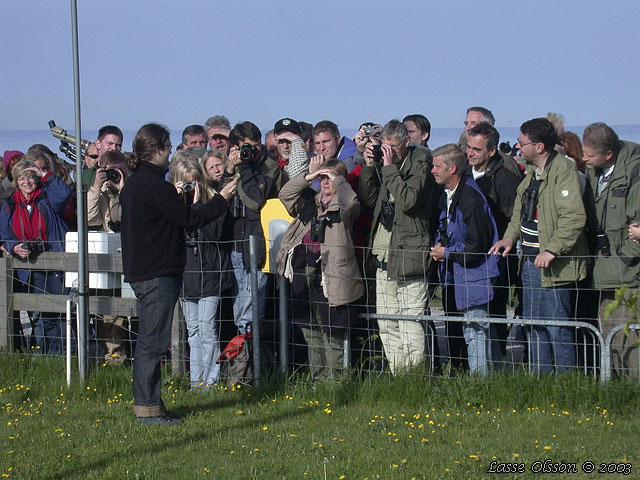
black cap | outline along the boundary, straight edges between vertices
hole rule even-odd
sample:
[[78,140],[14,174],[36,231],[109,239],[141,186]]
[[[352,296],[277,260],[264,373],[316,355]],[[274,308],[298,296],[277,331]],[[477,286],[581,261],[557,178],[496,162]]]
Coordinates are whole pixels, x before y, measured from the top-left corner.
[[298,122],[292,119],[288,118],[283,118],[276,122],[273,130],[275,134],[277,134],[283,131],[289,131],[296,134],[300,136],[301,132]]

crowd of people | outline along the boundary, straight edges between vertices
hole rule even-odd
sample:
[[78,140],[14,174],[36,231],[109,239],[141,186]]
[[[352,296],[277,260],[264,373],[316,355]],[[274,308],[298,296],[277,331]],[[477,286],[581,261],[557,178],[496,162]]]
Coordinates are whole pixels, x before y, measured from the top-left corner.
[[[388,369],[395,376],[422,364],[427,354],[424,325],[413,317],[428,313],[438,285],[445,315],[463,317],[461,322],[434,322],[436,336],[434,362],[439,369],[450,363],[480,375],[502,368],[507,338],[521,326],[490,322],[490,318],[507,318],[507,305],[515,300],[518,319],[546,320],[526,329],[530,368],[538,374],[571,372],[578,367],[575,320],[592,321],[605,337],[617,326],[636,319],[629,308],[607,309],[619,287],[637,288],[640,274],[640,145],[623,140],[605,123],[590,124],[581,137],[564,130],[561,116],[553,114],[523,122],[516,146],[502,145],[492,112],[482,107],[468,108],[459,142],[431,149],[428,144],[432,125],[424,115],[414,114],[383,124],[364,122],[353,138],[342,137],[336,124],[327,120],[312,124],[283,117],[265,135],[249,120],[233,125],[222,115],[211,117],[202,125],[187,126],[174,156],[167,127],[145,124],[133,140],[133,153],[122,153],[123,134],[117,126],[104,126],[86,152],[81,180],[87,191],[89,229],[121,234],[124,274],[138,298],[139,331],[134,362],[134,412],[142,423],[179,423],[165,411],[160,394],[160,361],[168,347],[173,310],[178,298],[185,316],[190,350],[190,379],[193,390],[209,388],[220,379],[220,341],[218,324],[221,297],[232,291],[234,323],[240,333],[250,333],[254,307],[260,320],[265,318],[267,274],[258,272],[257,305],[251,301],[249,235],[265,240],[261,220],[267,199],[279,198],[293,220],[284,234],[276,260],[277,272],[291,282],[291,318],[306,340],[311,377],[318,381],[334,379],[344,364],[345,341],[360,312],[373,313]],[[1,189],[0,232],[3,252],[24,259],[43,251],[64,251],[64,234],[74,227],[73,180],[64,163],[44,145],[35,145],[26,153],[5,151]],[[105,315],[95,326],[107,361],[117,363],[127,358],[122,317]],[[638,374],[637,334],[619,335],[611,347],[615,375]],[[60,320],[41,312],[33,317],[36,344],[42,353],[62,352]],[[44,293],[63,293],[62,273],[18,270],[16,287]],[[263,240],[257,254],[258,268],[265,264],[266,252]]]

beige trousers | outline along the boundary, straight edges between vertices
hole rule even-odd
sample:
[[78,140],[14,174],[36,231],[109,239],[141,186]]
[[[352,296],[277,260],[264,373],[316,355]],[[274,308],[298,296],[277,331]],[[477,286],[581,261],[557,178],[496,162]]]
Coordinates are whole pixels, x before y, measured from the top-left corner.
[[[391,372],[395,375],[413,366],[419,365],[424,361],[425,349],[425,333],[421,323],[414,320],[384,320],[378,319],[380,337]],[[377,314],[409,315],[423,315],[427,299],[427,283],[423,281],[395,281],[387,279],[387,271],[378,268],[376,272],[376,308]]]

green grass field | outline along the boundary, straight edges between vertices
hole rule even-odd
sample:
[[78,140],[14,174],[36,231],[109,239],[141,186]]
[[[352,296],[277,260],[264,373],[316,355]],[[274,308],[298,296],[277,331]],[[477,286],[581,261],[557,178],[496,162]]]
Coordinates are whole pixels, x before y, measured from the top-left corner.
[[[603,468],[621,472],[614,475],[639,478],[640,385],[615,381],[603,388],[592,378],[577,376],[538,379],[527,375],[501,376],[481,380],[464,374],[449,378],[415,375],[398,378],[367,378],[317,386],[301,380],[265,379],[262,389],[218,389],[208,392],[189,392],[187,379],[165,379],[164,398],[169,410],[183,415],[183,424],[177,427],[149,427],[137,423],[132,415],[131,370],[126,367],[93,366],[83,387],[75,378],[73,388],[66,390],[63,359],[38,358],[0,354],[0,402],[2,406],[0,477],[18,479],[335,479],[441,479],[526,478],[611,478],[612,474],[596,473]],[[526,473],[496,475],[487,471],[523,467]],[[564,473],[557,474],[531,473],[554,468]],[[596,471],[585,475],[590,461]]]

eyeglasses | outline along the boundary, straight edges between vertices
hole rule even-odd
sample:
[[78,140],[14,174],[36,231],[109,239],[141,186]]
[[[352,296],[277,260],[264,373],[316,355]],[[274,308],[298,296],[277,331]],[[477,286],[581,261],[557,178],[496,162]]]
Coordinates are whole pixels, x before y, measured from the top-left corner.
[[32,175],[22,175],[16,179],[20,182],[26,182],[24,181],[34,180],[34,182],[37,178],[36,176]]
[[391,144],[385,144],[387,145],[393,149],[395,149],[397,148],[405,142],[403,141],[401,141],[393,145]]
[[536,144],[541,142],[539,142],[531,141],[526,143],[522,142],[519,138],[517,144],[518,146],[519,144],[520,148],[521,148],[528,145],[532,144]]
[[86,154],[86,156],[95,160],[99,158],[99,155],[97,154]]

